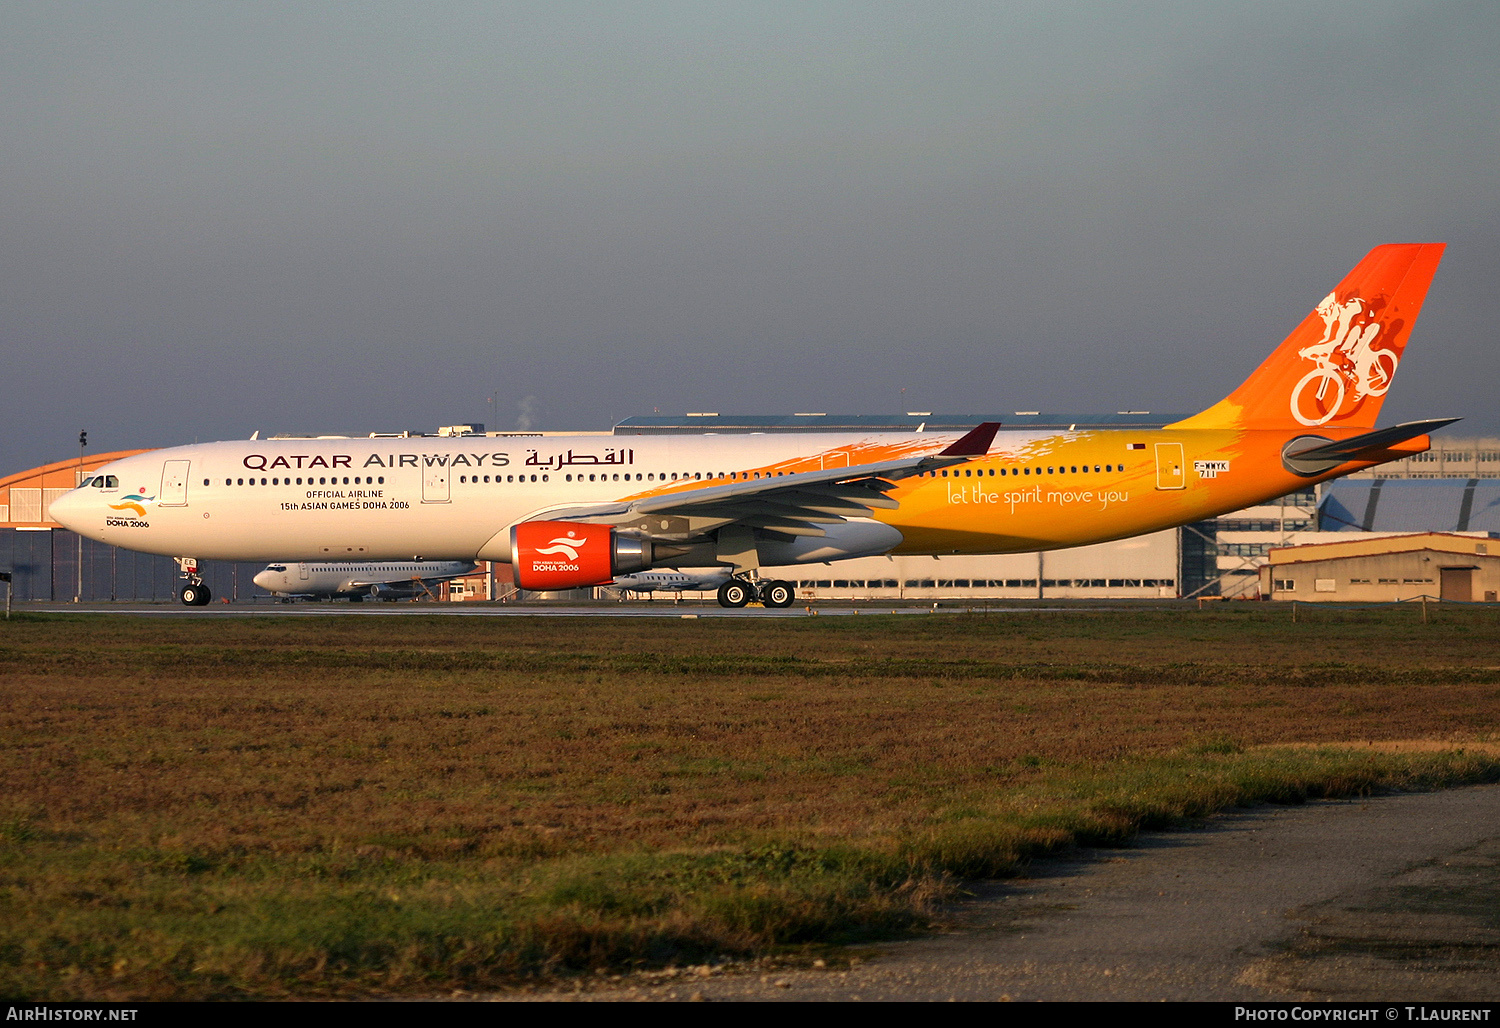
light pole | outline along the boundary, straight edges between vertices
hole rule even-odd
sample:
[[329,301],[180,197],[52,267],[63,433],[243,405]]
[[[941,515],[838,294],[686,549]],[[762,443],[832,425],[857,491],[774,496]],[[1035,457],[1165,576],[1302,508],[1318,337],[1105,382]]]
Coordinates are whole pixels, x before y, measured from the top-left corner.
[[[76,534],[77,548],[76,554],[77,558],[76,577],[77,586],[75,596],[75,603],[81,602],[82,582],[83,578],[82,561],[82,534]],[[79,431],[79,443],[80,451],[78,469],[75,483],[75,487],[83,482],[84,451],[87,444],[87,431]]]

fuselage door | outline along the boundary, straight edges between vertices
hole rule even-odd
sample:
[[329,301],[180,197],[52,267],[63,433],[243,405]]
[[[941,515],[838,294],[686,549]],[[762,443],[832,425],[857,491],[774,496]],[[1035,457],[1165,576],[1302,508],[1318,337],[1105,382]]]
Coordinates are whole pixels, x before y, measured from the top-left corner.
[[187,504],[187,486],[190,460],[172,460],[164,463],[158,506],[183,506]]
[[298,564],[299,580],[304,582],[309,579],[309,568],[307,562],[301,562]]
[[450,476],[448,467],[433,464],[426,467],[423,479],[423,502],[450,502]]
[[1185,489],[1186,485],[1184,465],[1184,449],[1182,443],[1155,443],[1157,490]]

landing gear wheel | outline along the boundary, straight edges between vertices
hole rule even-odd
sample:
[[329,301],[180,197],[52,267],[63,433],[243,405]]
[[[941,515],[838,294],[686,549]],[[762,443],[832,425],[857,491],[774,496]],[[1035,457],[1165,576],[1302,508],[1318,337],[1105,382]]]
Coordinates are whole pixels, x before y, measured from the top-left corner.
[[791,583],[783,581],[772,581],[762,584],[760,591],[760,598],[763,605],[769,608],[785,608],[790,606],[795,598],[795,591]]
[[751,588],[747,583],[736,580],[732,580],[720,586],[717,593],[718,602],[722,606],[728,608],[742,608],[751,600],[753,593]]
[[205,606],[211,601],[211,592],[206,585],[189,583],[183,586],[180,592],[180,599],[183,604],[189,606]]

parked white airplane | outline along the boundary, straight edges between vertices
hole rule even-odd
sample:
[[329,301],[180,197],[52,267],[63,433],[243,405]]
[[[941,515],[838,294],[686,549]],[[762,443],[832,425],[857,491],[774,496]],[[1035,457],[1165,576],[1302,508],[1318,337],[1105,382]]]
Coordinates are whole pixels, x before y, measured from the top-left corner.
[[716,591],[731,579],[730,568],[706,568],[687,571],[675,570],[662,570],[644,571],[629,575],[617,576],[609,587],[621,591],[649,593],[656,591],[671,592],[696,591]]
[[1076,425],[1066,431],[1006,430],[987,422],[958,439],[938,433],[845,432],[817,434],[392,438],[220,442],[147,452],[110,463],[50,505],[51,518],[83,536],[130,549],[177,556],[194,602],[207,602],[196,559],[318,561],[493,560],[510,563],[517,586],[540,591],[609,584],[615,576],[657,567],[724,566],[734,572],[718,593],[725,606],[741,606],[755,596],[776,607],[793,602],[790,584],[761,578],[761,569],[873,555],[1031,552],[1119,539],[1213,517],[1430,448],[1427,434],[1453,418],[1373,428],[1443,252],[1442,244],[1395,244],[1373,249],[1234,392],[1197,415],[1157,429]]
[[[367,597],[378,599],[394,599],[413,596],[440,582],[472,573],[478,566],[472,561],[408,561],[404,562],[275,562],[253,577],[254,584],[281,597],[344,598],[357,602]],[[183,602],[195,605],[195,598],[184,597]]]

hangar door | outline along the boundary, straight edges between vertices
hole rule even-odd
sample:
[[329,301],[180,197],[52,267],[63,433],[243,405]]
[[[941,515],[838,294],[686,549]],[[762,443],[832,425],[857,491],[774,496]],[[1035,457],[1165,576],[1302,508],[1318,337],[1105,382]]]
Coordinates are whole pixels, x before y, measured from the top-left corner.
[[1440,598],[1444,600],[1471,602],[1473,598],[1473,573],[1476,569],[1472,566],[1466,567],[1440,567]]

